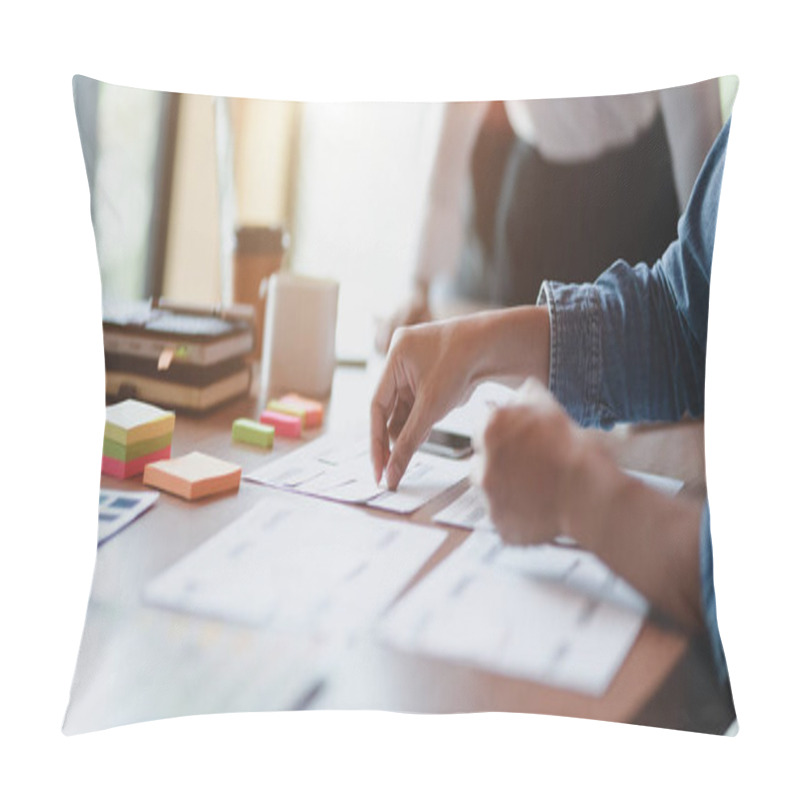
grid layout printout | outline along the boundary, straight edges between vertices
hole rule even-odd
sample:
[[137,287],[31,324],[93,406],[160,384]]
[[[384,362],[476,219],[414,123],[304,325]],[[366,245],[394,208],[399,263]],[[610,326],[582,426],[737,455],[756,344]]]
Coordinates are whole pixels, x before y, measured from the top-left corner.
[[154,504],[158,496],[158,492],[152,491],[130,492],[102,489],[99,496],[99,505],[98,544],[102,543],[122,529]]
[[270,497],[260,503],[153,580],[145,589],[145,602],[184,612],[277,631],[286,630],[329,635],[345,639],[370,627],[446,538],[442,531],[388,519],[379,519],[348,508],[299,503],[295,500]]
[[547,545],[521,548],[504,546],[497,535],[489,532],[476,532],[399,602],[383,620],[377,633],[384,642],[399,649],[466,663],[490,671],[598,696],[604,693],[624,660],[639,631],[648,606],[646,600],[592,555],[576,548]]
[[448,525],[476,530],[492,531],[496,530],[490,516],[486,501],[478,487],[471,485],[463,494],[433,517],[433,521]]
[[396,492],[387,490],[385,484],[376,485],[370,459],[370,445],[367,437],[354,441],[331,435],[325,435],[283,457],[270,462],[245,476],[245,479],[274,487],[347,503],[362,504],[383,510],[406,514],[413,512],[469,475],[472,460],[455,460],[425,453],[415,453]]

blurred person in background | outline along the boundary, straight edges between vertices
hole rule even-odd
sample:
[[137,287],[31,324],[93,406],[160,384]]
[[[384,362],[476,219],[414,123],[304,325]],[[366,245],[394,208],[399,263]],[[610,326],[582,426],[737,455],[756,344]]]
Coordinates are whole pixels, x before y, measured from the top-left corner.
[[395,328],[431,320],[431,292],[435,280],[444,278],[446,296],[493,306],[509,306],[533,302],[544,277],[570,282],[592,281],[615,258],[653,263],[675,236],[676,225],[704,159],[722,125],[719,81],[715,79],[686,86],[628,95],[489,103],[447,103],[433,166],[411,294],[377,329],[376,348],[386,353]]

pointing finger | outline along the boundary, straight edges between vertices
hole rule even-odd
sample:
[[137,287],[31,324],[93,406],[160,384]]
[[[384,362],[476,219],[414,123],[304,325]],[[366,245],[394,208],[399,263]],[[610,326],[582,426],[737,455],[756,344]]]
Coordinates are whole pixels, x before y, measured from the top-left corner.
[[387,364],[382,375],[372,401],[370,413],[371,439],[371,457],[376,483],[379,483],[389,456],[389,436],[387,428],[389,417],[396,401],[397,390],[391,360]]
[[430,429],[425,420],[425,404],[422,398],[418,395],[415,399],[405,424],[392,449],[386,469],[387,486],[392,490],[396,489],[414,453],[427,436]]

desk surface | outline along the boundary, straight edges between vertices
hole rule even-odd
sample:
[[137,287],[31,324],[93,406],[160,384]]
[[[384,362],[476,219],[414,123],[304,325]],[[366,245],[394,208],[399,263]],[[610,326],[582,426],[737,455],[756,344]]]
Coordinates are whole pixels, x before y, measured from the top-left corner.
[[[279,710],[292,682],[313,687],[292,704],[297,708],[373,709],[421,712],[524,711],[634,723],[722,734],[736,717],[728,691],[717,686],[707,641],[688,638],[667,624],[649,618],[606,694],[597,698],[528,681],[512,679],[464,665],[398,652],[369,639],[331,654],[323,644],[299,635],[277,635],[147,607],[140,598],[147,582],[275,490],[244,481],[237,493],[190,503],[163,493],[154,507],[98,549],[97,561],[65,731],[71,733],[182,714],[251,710]],[[676,425],[618,429],[602,436],[623,466],[677,477],[686,482],[685,492],[704,493],[703,424],[683,423]],[[280,439],[271,453],[230,443],[231,422],[237,417],[255,415],[257,400],[245,397],[206,417],[178,416],[173,443],[175,457],[195,449],[240,463],[246,472],[297,445]],[[328,431],[366,430],[370,376],[364,370],[339,368],[325,423]],[[466,489],[463,482],[410,516],[411,521],[424,523]],[[442,546],[417,576],[415,583],[466,538],[467,532],[451,527]],[[129,490],[141,488],[138,479],[119,481],[103,475],[102,486]]]

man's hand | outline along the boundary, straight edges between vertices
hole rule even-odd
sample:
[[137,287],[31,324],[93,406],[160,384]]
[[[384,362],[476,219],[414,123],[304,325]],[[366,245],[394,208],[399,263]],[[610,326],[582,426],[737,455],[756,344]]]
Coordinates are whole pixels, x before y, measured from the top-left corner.
[[550,393],[539,382],[529,381],[523,389],[521,403],[500,408],[493,413],[476,445],[479,460],[478,481],[488,500],[491,516],[503,539],[510,544],[535,544],[550,540],[564,531],[564,514],[569,504],[569,492],[574,470],[589,448],[595,447],[572,421]]
[[524,391],[527,395],[521,404],[499,408],[493,415],[476,445],[480,460],[477,481],[487,497],[492,518],[504,542],[519,545],[544,543],[562,533],[592,552],[663,611],[692,630],[702,629],[704,622],[700,593],[699,538],[702,507],[691,499],[667,496],[621,471],[599,440],[576,426],[542,384],[527,383]]

